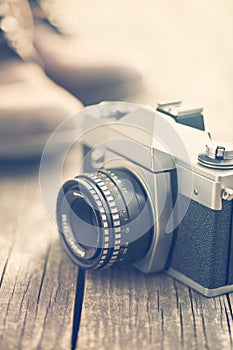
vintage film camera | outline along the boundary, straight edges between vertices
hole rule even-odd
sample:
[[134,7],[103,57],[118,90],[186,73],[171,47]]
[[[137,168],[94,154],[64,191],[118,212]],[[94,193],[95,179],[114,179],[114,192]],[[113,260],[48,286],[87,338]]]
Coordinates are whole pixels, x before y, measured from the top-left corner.
[[170,275],[208,297],[214,296],[233,291],[233,146],[229,144],[214,143],[206,132],[201,108],[186,108],[179,102],[161,103],[156,110],[150,107],[121,102],[107,102],[85,108],[83,112],[83,137],[79,140],[83,149],[82,169],[83,173],[65,183],[59,193],[57,203],[57,222],[63,245],[72,260],[82,268],[106,268],[119,262],[131,263],[138,269],[146,273],[165,271]]

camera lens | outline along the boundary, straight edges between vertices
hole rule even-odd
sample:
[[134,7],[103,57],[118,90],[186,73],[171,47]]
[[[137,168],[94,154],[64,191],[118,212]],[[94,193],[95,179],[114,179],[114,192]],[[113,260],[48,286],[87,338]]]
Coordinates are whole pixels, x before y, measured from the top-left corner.
[[121,168],[112,170],[106,169],[101,169],[94,173],[89,173],[81,175],[72,180],[67,181],[60,190],[57,202],[57,221],[63,244],[67,252],[74,262],[83,268],[107,268],[118,262],[132,262],[142,259],[149,249],[153,233],[153,215],[149,199],[143,185],[136,176],[126,169]]

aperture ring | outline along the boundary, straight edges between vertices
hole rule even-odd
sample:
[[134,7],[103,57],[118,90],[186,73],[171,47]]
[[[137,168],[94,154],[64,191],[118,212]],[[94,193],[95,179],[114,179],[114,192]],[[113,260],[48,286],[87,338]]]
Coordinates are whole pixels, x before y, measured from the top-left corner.
[[[129,222],[129,218],[127,210],[125,208],[124,200],[121,194],[120,190],[115,184],[109,176],[102,172],[100,172],[93,174],[87,174],[84,176],[95,182],[96,185],[104,196],[109,209],[109,213],[111,218],[111,225],[107,225],[112,228],[110,228],[111,234],[115,236],[113,238],[112,236],[113,248],[111,251],[110,258],[104,267],[109,267],[119,260],[122,260],[122,256],[127,253],[127,244],[125,244],[125,237],[122,236],[122,232],[124,235],[125,229],[125,225]],[[97,268],[102,267],[105,263],[107,259],[107,256],[101,257],[100,261],[96,267]],[[112,173],[116,180],[120,181],[116,175]],[[128,232],[129,230],[129,226],[127,226]]]
[[[113,264],[116,260],[121,261],[123,260],[124,255],[126,255],[128,250],[129,243],[127,238],[130,231],[130,227],[129,222],[130,220],[127,205],[122,194],[122,182],[117,175],[113,170],[104,169],[98,170],[98,174],[102,174],[102,176],[106,176],[107,181],[113,185],[114,190],[117,192],[122,201],[120,206],[120,210],[118,211],[118,215],[121,222],[120,230],[121,229],[122,244],[120,248],[119,255],[118,253],[116,259],[114,259],[114,254],[112,257],[105,267],[107,268]],[[128,192],[125,188],[124,192],[128,194]]]

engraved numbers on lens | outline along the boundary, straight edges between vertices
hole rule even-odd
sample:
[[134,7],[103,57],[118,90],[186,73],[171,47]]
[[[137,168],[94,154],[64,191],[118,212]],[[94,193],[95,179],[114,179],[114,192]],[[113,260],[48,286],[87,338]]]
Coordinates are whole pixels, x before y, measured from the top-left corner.
[[[123,242],[122,237],[122,232],[124,233],[121,227],[123,223],[121,220],[123,217],[124,221],[128,221],[128,215],[126,209],[120,219],[119,211],[124,205],[122,197],[118,189],[108,176],[109,175],[119,184],[121,184],[121,182],[118,178],[113,172],[109,173],[108,171],[100,172],[96,174],[89,174],[90,177],[97,185],[102,191],[109,208],[109,212],[111,216],[112,226],[113,226],[111,231],[112,235],[113,247],[110,258],[105,267],[109,267],[110,266],[119,259],[120,261],[122,255],[126,248],[125,244]],[[103,262],[102,257],[97,267],[97,268],[101,266]]]

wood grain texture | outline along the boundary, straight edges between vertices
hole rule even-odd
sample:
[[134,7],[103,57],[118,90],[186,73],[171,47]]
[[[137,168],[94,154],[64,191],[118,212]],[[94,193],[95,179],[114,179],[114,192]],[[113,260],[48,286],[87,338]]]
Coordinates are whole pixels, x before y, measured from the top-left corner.
[[77,268],[70,262],[61,248],[56,230],[51,224],[43,208],[40,196],[38,182],[38,169],[29,169],[21,170],[14,168],[2,175],[0,181],[0,317],[0,349],[69,349],[71,345],[73,310],[76,284]]
[[[43,209],[38,186],[37,171],[20,172],[17,168],[14,176],[12,171],[0,176],[0,329],[0,349],[70,349],[71,345],[77,269],[68,259],[60,246],[56,229],[52,227]],[[86,284],[77,349],[110,349],[123,350],[138,349],[231,349],[233,320],[232,310],[233,294],[209,299],[202,296],[164,274],[145,275],[131,268],[123,266],[104,271],[95,271],[86,273]]]
[[204,297],[164,274],[145,275],[129,267],[119,267],[106,271],[88,273],[86,277],[86,286],[79,337],[78,349],[114,349],[119,350],[134,349],[232,349],[232,294],[208,299]]

